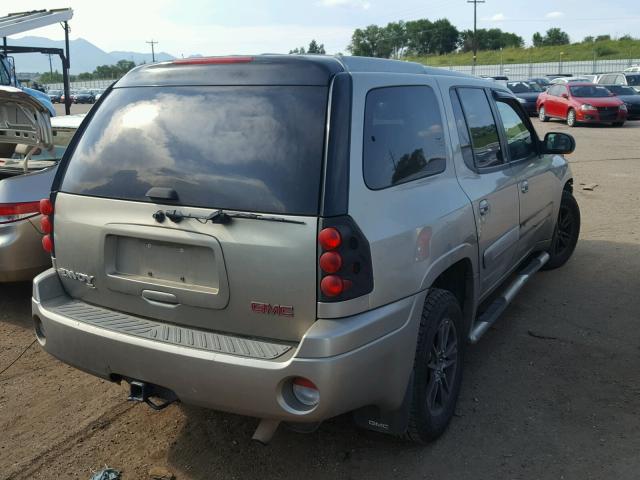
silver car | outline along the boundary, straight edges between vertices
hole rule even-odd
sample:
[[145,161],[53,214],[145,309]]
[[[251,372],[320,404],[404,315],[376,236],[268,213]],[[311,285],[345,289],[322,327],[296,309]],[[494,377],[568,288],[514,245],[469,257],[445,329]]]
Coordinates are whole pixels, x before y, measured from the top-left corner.
[[572,174],[562,154],[574,151],[572,136],[555,132],[540,140],[516,97],[503,86],[457,73],[406,62],[350,57],[260,55],[253,57],[196,58],[138,67],[124,76],[90,113],[85,128],[63,161],[43,210],[54,229],[44,241],[55,266],[34,279],[32,308],[37,339],[46,351],[67,363],[101,378],[130,384],[130,398],[159,409],[176,400],[262,419],[253,438],[266,443],[282,420],[308,431],[325,419],[351,411],[360,426],[422,442],[438,438],[451,420],[460,388],[466,342],[476,342],[497,319],[519,290],[541,268],[557,268],[569,260],[578,240],[580,212],[572,193]]
[[50,192],[57,165],[65,149],[83,116],[55,117],[50,120],[48,111],[38,102],[20,90],[9,87],[0,87],[0,282],[31,281],[35,275],[51,266],[51,258],[41,247],[42,234],[40,225],[39,200]]

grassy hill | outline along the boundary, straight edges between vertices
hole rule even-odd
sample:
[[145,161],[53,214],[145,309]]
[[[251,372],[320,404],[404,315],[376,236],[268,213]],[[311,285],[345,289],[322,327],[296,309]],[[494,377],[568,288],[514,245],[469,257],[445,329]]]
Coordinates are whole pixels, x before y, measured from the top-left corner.
[[[593,61],[595,51],[597,60],[616,59],[640,58],[640,40],[610,40],[591,43],[577,43],[568,45],[541,47],[519,48],[509,48],[502,51],[502,63],[558,62],[563,51],[562,59],[564,62],[577,61]],[[472,64],[472,52],[456,53],[438,56],[416,57],[410,57],[406,59],[433,66],[468,65]],[[501,51],[496,51],[479,51],[477,58],[478,65],[501,64]]]

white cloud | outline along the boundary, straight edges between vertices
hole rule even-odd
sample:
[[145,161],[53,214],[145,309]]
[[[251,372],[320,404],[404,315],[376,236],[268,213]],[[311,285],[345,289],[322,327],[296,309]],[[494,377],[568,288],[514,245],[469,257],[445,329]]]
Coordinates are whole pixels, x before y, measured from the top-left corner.
[[360,8],[366,10],[370,8],[371,6],[370,2],[363,0],[320,0],[319,5],[327,7],[343,7]]
[[564,12],[557,11],[553,11],[546,14],[545,17],[549,19],[555,19],[560,18],[564,16]]
[[508,18],[502,13],[496,13],[490,17],[486,17],[482,18],[483,21],[494,22],[501,22],[506,20]]

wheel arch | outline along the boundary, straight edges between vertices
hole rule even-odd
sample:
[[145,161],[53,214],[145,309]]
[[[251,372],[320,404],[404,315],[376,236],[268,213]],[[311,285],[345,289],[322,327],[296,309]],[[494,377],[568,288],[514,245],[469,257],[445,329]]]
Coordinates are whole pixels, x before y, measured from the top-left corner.
[[477,262],[473,260],[477,255],[477,245],[463,244],[448,253],[434,262],[425,277],[423,284],[424,288],[438,288],[450,291],[455,295],[459,302],[463,315],[465,332],[469,332],[475,315],[476,300],[478,294],[477,277]]

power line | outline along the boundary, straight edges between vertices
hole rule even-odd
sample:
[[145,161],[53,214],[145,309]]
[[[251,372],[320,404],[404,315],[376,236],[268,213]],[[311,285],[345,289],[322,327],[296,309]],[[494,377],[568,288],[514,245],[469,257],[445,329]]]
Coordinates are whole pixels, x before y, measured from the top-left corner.
[[159,43],[158,41],[154,41],[153,39],[150,41],[146,41],[146,43],[151,45],[152,55],[152,62],[155,63],[155,53],[154,46]]
[[475,73],[475,69],[477,60],[477,50],[478,46],[477,37],[477,3],[485,3],[485,0],[467,0],[467,3],[472,3],[474,7],[474,11],[473,40],[473,68],[472,72]]

